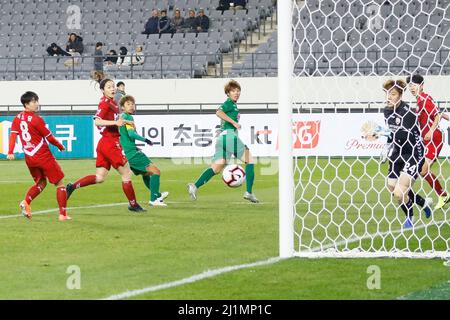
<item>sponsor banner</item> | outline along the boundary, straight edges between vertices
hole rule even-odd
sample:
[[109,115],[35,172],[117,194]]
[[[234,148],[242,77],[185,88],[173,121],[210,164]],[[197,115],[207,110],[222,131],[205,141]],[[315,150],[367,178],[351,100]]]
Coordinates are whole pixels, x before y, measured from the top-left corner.
[[[44,116],[43,118],[49,129],[53,134],[65,147],[67,151],[61,152],[55,147],[49,144],[52,152],[57,159],[76,158],[92,158],[93,133],[92,130],[92,116]],[[0,117],[0,158],[6,158],[9,145],[9,137],[11,125],[14,117]],[[14,151],[15,155],[19,159],[24,157],[20,140],[18,137]]]
[[[293,126],[293,149],[296,156],[316,155],[321,156],[379,156],[385,145],[387,138],[382,138],[372,143],[361,138],[361,126],[367,121],[372,121],[384,126],[384,119],[382,114],[326,114],[295,114]],[[220,121],[214,113],[206,115],[138,115],[134,116],[137,132],[155,143],[150,147],[138,141],[138,147],[150,157],[166,157],[170,158],[187,157],[211,157],[214,153],[214,147],[216,134]],[[274,114],[242,114],[240,120],[242,128],[239,132],[239,137],[250,149],[254,156],[278,156],[278,116]],[[448,122],[442,121],[441,126],[446,134],[445,143],[441,156],[450,156],[450,147],[448,143]],[[100,138],[99,131],[95,127],[94,132],[95,146]]]

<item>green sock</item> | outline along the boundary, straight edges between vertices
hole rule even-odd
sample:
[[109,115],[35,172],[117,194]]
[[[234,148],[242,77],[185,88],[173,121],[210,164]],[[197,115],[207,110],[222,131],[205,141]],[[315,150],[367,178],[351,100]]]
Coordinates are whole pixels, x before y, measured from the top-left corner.
[[196,187],[199,188],[208,182],[215,174],[213,169],[211,168],[209,168],[204,171],[195,184]]
[[252,193],[252,190],[255,176],[254,171],[254,164],[247,164],[245,169],[246,173],[246,182],[247,192]]
[[151,201],[155,201],[157,198],[161,196],[159,189],[160,187],[160,175],[155,175],[155,174],[151,176],[150,181],[151,199]]
[[149,190],[151,190],[150,185],[150,176],[144,175],[143,174],[142,178],[145,185]]

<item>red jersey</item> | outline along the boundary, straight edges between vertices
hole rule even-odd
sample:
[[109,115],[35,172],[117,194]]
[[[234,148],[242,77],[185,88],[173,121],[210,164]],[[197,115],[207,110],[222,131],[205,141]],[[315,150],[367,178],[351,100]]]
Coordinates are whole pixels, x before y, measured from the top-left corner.
[[54,159],[54,158],[48,146],[47,140],[45,139],[53,135],[48,128],[47,128],[43,119],[35,113],[25,111],[18,114],[12,123],[11,133],[19,134],[25,156],[27,162],[37,162],[44,161],[48,159]]
[[[104,120],[114,121],[118,119],[119,113],[119,108],[114,99],[110,99],[105,96],[99,102],[98,110],[94,118],[98,118]],[[110,137],[120,139],[120,134],[118,126],[106,126],[104,127],[97,127],[100,131],[103,137]]]
[[[436,117],[439,113],[439,110],[435,104],[431,96],[427,94],[422,92],[417,98],[417,107],[418,119],[421,131],[423,137],[428,133],[432,126]],[[438,126],[436,131],[440,130]]]

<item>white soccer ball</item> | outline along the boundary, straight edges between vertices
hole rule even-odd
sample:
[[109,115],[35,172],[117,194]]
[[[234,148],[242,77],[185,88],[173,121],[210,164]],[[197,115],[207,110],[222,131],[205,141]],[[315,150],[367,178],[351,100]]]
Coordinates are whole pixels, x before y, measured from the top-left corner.
[[242,185],[245,178],[245,172],[241,166],[237,165],[229,165],[224,168],[222,175],[222,179],[227,186],[233,188],[234,188],[238,187]]

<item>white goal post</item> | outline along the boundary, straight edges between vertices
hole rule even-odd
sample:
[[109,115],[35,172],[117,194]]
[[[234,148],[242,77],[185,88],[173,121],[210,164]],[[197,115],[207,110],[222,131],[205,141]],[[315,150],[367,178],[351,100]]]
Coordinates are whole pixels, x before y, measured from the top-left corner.
[[[279,257],[336,258],[435,258],[450,259],[450,204],[433,212],[431,218],[426,218],[418,205],[414,205],[414,227],[408,230],[403,227],[403,212],[386,187],[388,164],[379,160],[386,141],[383,137],[373,143],[361,140],[361,126],[368,121],[384,126],[385,95],[381,87],[387,79],[404,79],[408,76],[419,73],[425,78],[425,91],[431,94],[442,111],[450,113],[450,10],[450,0],[401,1],[367,0],[334,1],[326,0],[284,0],[277,2],[279,151]],[[447,134],[450,130],[445,130],[445,145],[440,156],[431,169],[440,180],[444,189],[450,190],[450,145]],[[435,201],[438,196],[419,174],[411,190]],[[412,109],[416,107],[416,99],[405,89],[403,99]],[[349,149],[339,148],[346,143]],[[443,129],[449,126],[450,122],[445,122]]]

